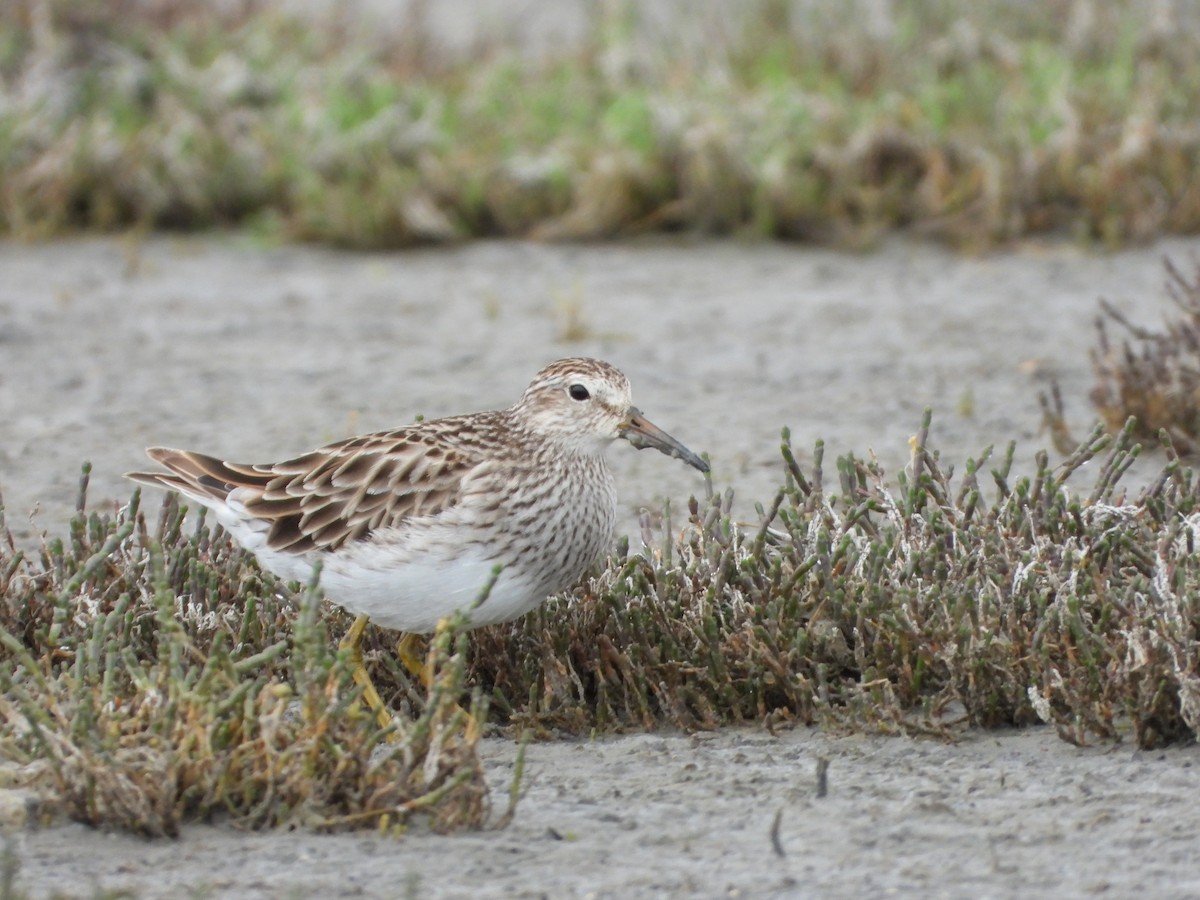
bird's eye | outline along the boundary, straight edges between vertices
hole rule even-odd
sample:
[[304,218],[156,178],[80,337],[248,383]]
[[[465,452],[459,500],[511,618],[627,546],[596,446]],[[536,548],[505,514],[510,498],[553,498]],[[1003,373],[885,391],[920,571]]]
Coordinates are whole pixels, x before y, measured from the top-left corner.
[[587,388],[583,385],[578,383],[570,386],[568,392],[571,398],[578,401],[584,401],[590,399],[590,394]]

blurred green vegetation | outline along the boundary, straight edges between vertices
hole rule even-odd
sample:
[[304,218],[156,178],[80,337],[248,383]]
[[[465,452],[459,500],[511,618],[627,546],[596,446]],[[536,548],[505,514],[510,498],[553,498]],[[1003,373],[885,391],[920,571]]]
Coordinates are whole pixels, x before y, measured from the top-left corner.
[[391,247],[496,235],[578,240],[660,230],[776,237],[862,246],[898,228],[972,248],[1047,232],[1112,245],[1200,227],[1200,12],[1186,4],[1052,0],[1044,3],[919,1],[900,4],[752,2],[676,34],[635,3],[590,6],[581,40],[534,52],[501,34],[465,54],[438,48],[417,3],[401,28],[371,28],[336,14],[301,19],[264,0],[218,8],[193,0],[9,0],[0,7],[0,230],[27,239],[78,229],[252,227],[270,235],[359,247]]

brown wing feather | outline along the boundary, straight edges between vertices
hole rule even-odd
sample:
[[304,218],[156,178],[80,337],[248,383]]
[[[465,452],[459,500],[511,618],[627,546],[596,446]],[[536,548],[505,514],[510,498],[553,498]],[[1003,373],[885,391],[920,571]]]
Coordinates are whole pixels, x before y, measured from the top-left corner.
[[238,476],[225,462],[204,454],[168,448],[147,448],[147,454],[151,459],[167,468],[171,472],[142,472],[126,473],[126,476],[141,483],[162,486],[198,497],[205,497],[222,502],[233,487],[237,486]]
[[131,473],[134,479],[221,501],[234,490],[247,515],[270,523],[268,546],[278,551],[300,553],[313,549],[330,550],[365,537],[378,528],[398,525],[411,517],[437,515],[459,502],[464,477],[479,461],[474,445],[455,439],[456,428],[436,429],[417,427],[351,438],[286,461],[270,464],[244,464],[227,462],[195,452],[154,447],[147,454],[168,469],[170,473]]

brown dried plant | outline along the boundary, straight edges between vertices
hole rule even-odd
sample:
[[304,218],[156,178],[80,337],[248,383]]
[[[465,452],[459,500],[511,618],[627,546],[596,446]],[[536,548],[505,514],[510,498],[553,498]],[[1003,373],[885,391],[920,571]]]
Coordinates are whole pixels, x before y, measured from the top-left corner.
[[[1136,419],[1138,434],[1150,438],[1165,430],[1179,453],[1193,456],[1200,448],[1200,262],[1189,279],[1171,259],[1165,259],[1167,295],[1174,305],[1174,315],[1167,320],[1161,332],[1134,325],[1107,300],[1100,299],[1102,313],[1095,322],[1099,340],[1091,355],[1096,378],[1090,397],[1107,424],[1115,431],[1131,416]],[[1110,323],[1116,323],[1126,334],[1118,347],[1109,336]]]

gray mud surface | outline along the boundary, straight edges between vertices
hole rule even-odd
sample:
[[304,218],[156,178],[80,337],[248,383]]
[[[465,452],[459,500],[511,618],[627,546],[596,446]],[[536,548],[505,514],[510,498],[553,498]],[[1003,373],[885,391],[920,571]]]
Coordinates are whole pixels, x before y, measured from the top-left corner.
[[[736,488],[744,516],[753,517],[753,501],[769,502],[781,481],[779,428],[789,426],[802,463],[821,437],[831,480],[837,454],[874,452],[891,473],[905,465],[925,406],[935,409],[931,442],[960,472],[965,458],[1016,439],[1022,468],[1046,445],[1036,394],[1057,374],[1076,437],[1083,438],[1096,417],[1088,402],[1097,300],[1103,294],[1135,321],[1154,326],[1170,311],[1162,290],[1164,253],[1184,263],[1200,250],[1200,241],[1173,240],[1145,249],[1095,257],[1075,247],[1031,244],[1004,255],[972,258],[898,240],[867,256],[779,245],[674,242],[579,247],[497,242],[399,254],[361,254],[294,246],[263,248],[235,236],[209,239],[83,240],[34,245],[0,242],[0,481],[10,526],[20,539],[60,532],[74,507],[81,462],[93,461],[92,504],[128,500],[131,486],[120,473],[145,466],[145,445],[180,446],[250,463],[279,459],[355,433],[394,427],[415,419],[511,405],[540,366],[560,356],[589,355],[611,360],[630,376],[636,402],[650,419],[713,460],[715,486]],[[694,469],[622,444],[611,451],[627,530],[636,530],[637,511],[704,488]]]
[[[303,832],[246,834],[219,827],[191,826],[178,841],[149,842],[124,835],[103,835],[75,825],[20,836],[25,886],[88,895],[93,885],[136,888],[140,897],[443,897],[451,898],[670,897],[1193,897],[1200,893],[1196,748],[1142,754],[1125,746],[1075,749],[1045,730],[972,734],[956,745],[896,738],[838,737],[805,728],[776,738],[763,731],[735,730],[691,736],[638,734],[589,742],[564,741],[530,746],[527,757],[528,790],[509,829],[444,836],[412,833],[396,840],[371,834],[318,836]],[[489,739],[484,746],[497,809],[503,808],[514,752],[512,742]],[[827,796],[815,796],[815,763],[829,758]],[[776,815],[779,850],[771,838]]]
[[[818,437],[826,441],[826,479],[833,485],[836,454],[875,452],[889,473],[904,466],[925,405],[935,410],[931,442],[959,472],[967,456],[1015,438],[1023,470],[1044,445],[1036,392],[1057,375],[1072,429],[1082,438],[1095,418],[1087,400],[1098,296],[1108,297],[1133,320],[1154,326],[1166,315],[1161,257],[1187,262],[1200,243],[1181,239],[1101,257],[1067,245],[1031,244],[977,259],[898,240],[867,256],[779,245],[655,241],[583,247],[492,243],[391,255],[351,254],[305,247],[262,247],[238,236],[0,244],[0,478],[9,526],[24,545],[62,532],[74,505],[80,462],[91,459],[94,508],[129,499],[122,472],[143,466],[146,444],[180,445],[250,462],[280,458],[347,435],[434,416],[509,405],[543,363],[564,355],[600,355],[625,370],[646,416],[713,460],[715,487],[736,487],[740,515],[753,519],[753,500],[769,503],[780,480],[779,428],[788,424],[804,466]],[[397,841],[373,835],[243,834],[222,826],[192,826],[180,841],[151,843],[66,825],[17,835],[18,885],[37,897],[129,888],[142,897],[839,896],[1195,896],[1200,893],[1200,754],[1194,745],[1145,754],[1124,743],[1079,750],[1038,729],[967,734],[957,745],[910,739],[736,730],[694,736],[636,735],[535,745],[529,750],[528,789],[510,829],[447,837],[415,833]],[[704,484],[681,463],[621,445],[612,449],[625,529],[636,533],[638,510],[670,497],[676,510]],[[497,809],[503,808],[515,748],[508,739],[483,741]],[[828,797],[813,794],[817,758],[830,759]],[[1132,476],[1134,486],[1162,462],[1151,455]],[[770,828],[778,812],[781,857],[773,847]],[[1086,470],[1073,482],[1082,493],[1092,486]]]

